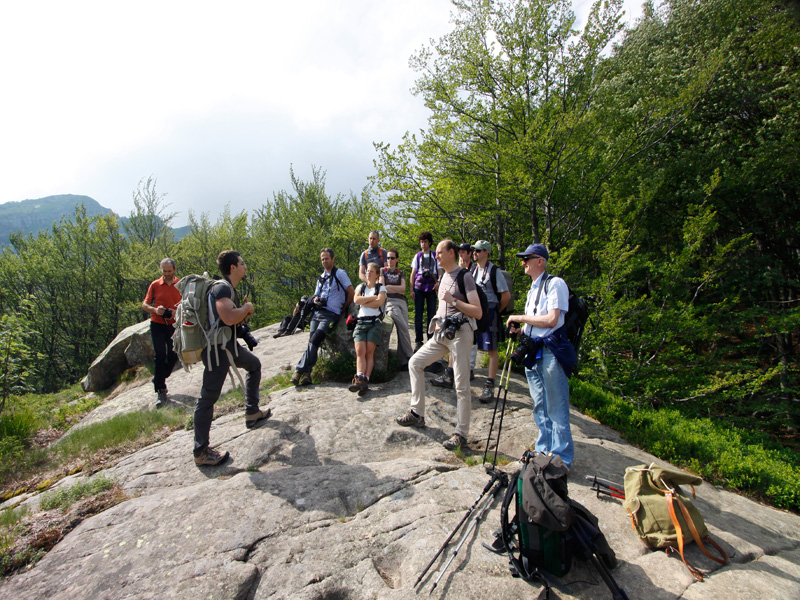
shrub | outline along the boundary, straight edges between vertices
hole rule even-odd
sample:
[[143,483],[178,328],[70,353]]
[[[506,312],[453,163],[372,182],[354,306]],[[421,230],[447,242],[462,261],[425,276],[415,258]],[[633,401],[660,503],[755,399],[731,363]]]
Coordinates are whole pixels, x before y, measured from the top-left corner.
[[688,418],[676,410],[639,407],[587,383],[574,379],[570,383],[572,403],[583,411],[616,430],[630,442],[666,461],[691,470],[709,481],[762,498],[779,507],[800,513],[800,455],[777,444],[767,435],[760,432],[741,429],[706,418]]

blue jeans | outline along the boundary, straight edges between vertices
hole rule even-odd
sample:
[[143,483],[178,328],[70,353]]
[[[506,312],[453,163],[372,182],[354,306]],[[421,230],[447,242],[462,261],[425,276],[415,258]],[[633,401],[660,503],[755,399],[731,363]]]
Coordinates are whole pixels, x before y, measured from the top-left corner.
[[296,367],[296,371],[302,373],[310,373],[317,361],[319,348],[326,336],[327,332],[333,328],[338,322],[339,316],[325,309],[322,309],[315,312],[310,323],[310,330],[309,340],[307,348]]
[[542,358],[537,360],[533,368],[525,370],[533,403],[533,419],[539,430],[535,445],[535,450],[544,453],[552,453],[561,457],[562,461],[569,467],[574,457],[574,447],[569,424],[569,390],[568,379],[563,369],[551,351],[545,347],[542,350]]

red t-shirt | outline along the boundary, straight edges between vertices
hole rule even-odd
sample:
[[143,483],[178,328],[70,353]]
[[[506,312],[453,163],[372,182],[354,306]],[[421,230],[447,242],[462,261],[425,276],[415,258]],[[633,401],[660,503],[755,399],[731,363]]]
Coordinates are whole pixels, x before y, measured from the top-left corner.
[[152,282],[149,287],[144,301],[154,307],[163,306],[173,311],[173,317],[165,321],[164,318],[156,313],[151,313],[150,320],[159,323],[173,324],[175,321],[174,316],[175,310],[181,299],[181,295],[175,286],[179,280],[173,277],[173,284],[165,284],[163,276]]

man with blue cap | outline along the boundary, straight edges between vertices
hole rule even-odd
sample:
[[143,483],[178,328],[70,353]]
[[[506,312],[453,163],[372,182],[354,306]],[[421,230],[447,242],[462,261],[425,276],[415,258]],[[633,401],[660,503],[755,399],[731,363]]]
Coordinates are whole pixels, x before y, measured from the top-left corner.
[[[574,447],[569,424],[569,394],[568,377],[576,361],[575,349],[566,337],[565,314],[569,309],[569,290],[564,280],[547,274],[546,267],[549,254],[545,246],[534,242],[523,252],[516,254],[522,261],[525,274],[531,277],[532,282],[527,298],[524,315],[510,315],[507,321],[513,335],[519,332],[530,338],[525,345],[521,339],[520,345],[529,349],[524,361],[526,374],[533,403],[533,417],[539,431],[535,444],[535,451],[559,455],[566,466],[570,466],[574,456]],[[521,330],[517,324],[522,324]]]

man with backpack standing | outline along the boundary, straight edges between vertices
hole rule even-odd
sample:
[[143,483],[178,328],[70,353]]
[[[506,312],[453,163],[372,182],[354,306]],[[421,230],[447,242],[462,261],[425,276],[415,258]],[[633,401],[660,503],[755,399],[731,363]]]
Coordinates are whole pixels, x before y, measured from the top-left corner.
[[246,266],[240,254],[234,250],[226,250],[219,255],[217,261],[223,279],[215,283],[208,292],[209,320],[212,325],[217,321],[221,322],[219,336],[224,342],[218,346],[208,344],[202,351],[202,359],[205,366],[202,389],[194,410],[194,460],[198,466],[217,466],[229,457],[228,451],[223,454],[209,446],[209,436],[213,415],[214,406],[219,397],[230,367],[231,356],[235,367],[245,369],[247,373],[245,383],[245,425],[249,429],[271,416],[271,409],[259,409],[259,388],[261,377],[261,364],[259,359],[248,350],[236,343],[235,328],[246,321],[255,311],[254,305],[245,298],[242,305],[236,290],[237,285],[246,278]]
[[457,265],[457,245],[450,240],[442,240],[438,246],[435,254],[444,273],[441,279],[438,293],[439,303],[433,328],[433,336],[409,361],[412,400],[410,410],[395,421],[402,426],[424,427],[425,393],[424,367],[442,358],[449,351],[453,359],[455,384],[457,400],[457,421],[455,432],[442,445],[449,450],[454,450],[465,444],[469,430],[471,411],[471,394],[469,384],[469,355],[476,327],[476,320],[482,317],[482,309],[475,281],[470,273]]
[[346,313],[354,297],[354,289],[346,272],[334,266],[334,252],[332,248],[322,248],[320,258],[324,271],[318,279],[312,299],[316,309],[309,328],[310,333],[308,346],[297,365],[295,373],[291,379],[292,385],[312,385],[311,372],[318,359],[318,351],[328,332],[336,326],[341,315]]
[[359,265],[359,279],[363,282],[367,282],[366,273],[366,268],[369,263],[374,263],[378,265],[379,269],[382,269],[388,265],[387,251],[381,248],[379,244],[380,240],[378,232],[374,230],[369,232],[368,242],[369,246],[361,255]]
[[476,346],[478,350],[486,351],[489,355],[488,377],[479,399],[481,403],[488,403],[493,399],[495,379],[499,364],[498,345],[505,340],[505,329],[501,319],[501,313],[506,307],[511,297],[505,277],[500,273],[500,269],[489,261],[491,246],[490,242],[481,239],[473,245],[474,250],[475,264],[471,271],[477,285],[481,287],[486,295],[489,308],[489,327],[486,332],[476,334]]
[[569,310],[569,289],[562,278],[547,275],[546,268],[549,253],[543,244],[535,243],[517,255],[522,261],[525,274],[531,277],[532,283],[528,293],[524,315],[512,315],[508,317],[507,323],[515,326],[510,330],[513,335],[521,331],[520,348],[527,353],[523,362],[533,404],[533,418],[539,430],[534,449],[541,453],[558,455],[566,466],[570,467],[575,453],[569,420],[569,387],[568,382],[569,360],[574,367],[575,350],[566,335],[565,315]]
[[152,282],[149,287],[141,308],[150,315],[150,329],[154,352],[154,370],[153,383],[157,397],[156,408],[162,408],[167,403],[167,393],[166,380],[171,374],[174,367],[178,360],[178,355],[174,352],[172,338],[175,320],[174,315],[177,306],[181,299],[181,295],[176,286],[178,280],[175,276],[176,270],[176,262],[170,258],[164,258],[160,263],[162,277]]

